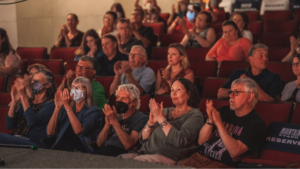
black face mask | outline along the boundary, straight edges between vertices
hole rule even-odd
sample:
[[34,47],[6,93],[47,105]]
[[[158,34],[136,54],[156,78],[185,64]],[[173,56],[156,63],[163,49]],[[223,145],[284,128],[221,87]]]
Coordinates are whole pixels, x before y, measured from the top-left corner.
[[116,101],[116,110],[118,114],[126,113],[128,110],[129,109],[128,104],[125,103],[120,101]]

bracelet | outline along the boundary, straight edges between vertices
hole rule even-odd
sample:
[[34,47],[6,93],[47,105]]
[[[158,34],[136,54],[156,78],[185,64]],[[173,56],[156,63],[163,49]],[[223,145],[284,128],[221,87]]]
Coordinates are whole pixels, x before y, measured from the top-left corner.
[[151,126],[148,124],[148,123],[147,121],[146,126],[151,129],[155,127],[155,125]]
[[152,128],[149,129],[149,131],[145,125],[144,130],[150,133],[152,132]]
[[170,123],[166,121],[168,120],[166,120],[159,124],[161,126],[162,127],[166,126]]
[[212,125],[214,124],[209,122],[209,118],[208,117],[206,122],[208,125]]
[[69,110],[65,110],[67,111],[65,112],[72,111],[72,109],[67,109]]

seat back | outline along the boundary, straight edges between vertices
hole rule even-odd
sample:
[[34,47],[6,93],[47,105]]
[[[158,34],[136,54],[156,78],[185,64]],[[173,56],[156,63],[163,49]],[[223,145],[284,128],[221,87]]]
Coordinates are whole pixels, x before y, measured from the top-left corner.
[[258,21],[252,21],[248,23],[248,27],[247,30],[251,31],[252,34],[261,34],[262,32],[262,21],[256,20]]
[[225,78],[229,78],[232,72],[238,69],[245,69],[249,68],[250,65],[249,62],[245,61],[222,61],[219,71],[218,77]]
[[165,108],[169,107],[173,107],[173,103],[171,98],[170,95],[156,95],[154,98],[156,102],[160,103],[163,102],[163,107]]
[[213,98],[217,99],[217,95],[218,91],[227,80],[227,78],[216,78],[208,77],[210,78],[205,78],[205,80],[202,91],[201,97],[204,98]]
[[21,70],[21,74],[23,74],[28,71],[27,70],[28,63],[27,59],[22,59],[20,70]]
[[282,10],[280,11],[265,11],[264,15],[263,16],[263,20],[264,22],[273,21],[286,21],[291,19],[291,11],[289,10]]
[[71,70],[75,71],[76,69],[76,68],[78,61],[68,61],[65,67],[65,75],[69,69],[70,70]]
[[193,61],[205,61],[205,59],[206,55],[210,49],[211,48],[188,48],[187,51],[187,56],[190,62]]
[[[229,105],[229,101],[228,100],[208,99],[213,101],[213,104],[214,108],[218,109],[224,106],[228,106]],[[202,98],[200,101],[199,106],[199,110],[204,114],[202,115],[207,116],[206,107],[206,100],[209,100],[205,98]]]
[[160,47],[168,47],[170,44],[175,43],[180,43],[182,40],[184,36],[184,34],[166,34],[168,35],[163,35],[161,38],[161,42]]
[[75,56],[75,52],[77,49],[77,47],[71,47],[67,48],[52,48],[50,54],[49,59],[61,59],[64,61],[62,62],[66,62],[70,60],[74,60]]
[[261,43],[262,43],[269,47],[275,47],[279,48],[286,47],[290,47],[290,39],[289,37],[293,35],[292,32],[283,32],[279,33],[262,33],[261,38]]
[[193,61],[195,62],[190,62],[191,66],[191,71],[192,69],[194,74],[195,78],[196,76],[200,78],[200,85],[203,85],[204,83],[205,78],[210,77],[216,77],[217,71],[217,62],[215,61]]
[[249,21],[256,21],[260,19],[260,15],[259,11],[247,11],[246,13],[248,17]]
[[151,27],[153,30],[154,34],[155,34],[159,37],[163,35],[164,26],[163,22],[160,22],[156,23],[143,23],[143,25],[147,27]]
[[297,30],[297,28],[298,24],[296,20],[290,20],[286,21],[274,21],[264,22],[264,26],[263,28],[264,32],[276,32],[274,33],[280,32],[278,33],[283,32],[293,32],[291,33],[296,34]]
[[47,48],[43,47],[18,47],[16,50],[18,54],[21,58],[21,59],[25,59],[27,60],[29,64],[31,64],[31,60],[36,59],[45,59],[45,58],[47,54]]
[[114,76],[96,76],[95,79],[97,81],[103,86],[106,94],[106,97],[107,99],[110,98],[110,86],[112,83],[114,79]]
[[7,130],[6,125],[6,116],[8,112],[9,108],[8,106],[0,106],[0,133],[11,134],[15,133],[14,132],[14,130]]
[[281,62],[282,59],[290,52],[290,48],[288,47],[284,48],[268,48],[268,53],[269,61],[280,62]]
[[62,75],[63,73],[63,60],[61,59],[57,59],[43,60],[35,59],[30,63],[34,64],[39,63],[37,64],[41,64],[43,65],[48,69],[55,75]]
[[151,68],[153,70],[156,75],[158,71],[158,70],[162,68],[166,68],[168,64],[168,61],[154,60],[149,60],[146,66]]
[[10,92],[0,92],[0,106],[8,106],[8,105],[11,101],[11,96]]
[[166,26],[167,24],[167,22],[170,16],[170,14],[168,13],[160,13],[160,17],[163,21],[165,24]]
[[0,76],[0,92],[3,92],[5,90],[6,78],[5,76]]
[[284,82],[286,85],[289,81],[290,82],[296,79],[297,78],[295,74],[293,73],[292,68],[290,63],[286,62],[269,62],[268,67],[269,70],[274,73],[277,73],[281,78]]
[[223,22],[213,22],[215,23],[211,23],[210,22],[209,27],[213,28],[216,34],[216,35],[222,33],[223,33],[222,26]]
[[59,75],[55,75],[54,77],[54,81],[57,87],[59,87],[62,82],[62,81],[64,77],[65,76]]
[[295,124],[300,125],[300,104],[297,104],[292,117],[291,122],[293,124]]
[[151,56],[151,60],[167,60],[168,51],[168,47],[153,47],[152,49]]

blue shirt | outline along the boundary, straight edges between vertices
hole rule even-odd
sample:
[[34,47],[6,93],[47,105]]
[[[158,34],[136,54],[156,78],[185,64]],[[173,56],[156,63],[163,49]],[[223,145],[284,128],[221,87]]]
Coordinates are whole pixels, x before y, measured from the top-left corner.
[[233,71],[226,83],[221,87],[224,88],[230,89],[231,87],[232,82],[237,79],[241,77],[240,76],[244,74],[254,80],[265,93],[274,98],[276,97],[274,96],[280,96],[282,91],[284,87],[284,83],[281,79],[279,75],[275,73],[273,73],[267,69],[264,69],[260,74],[255,76],[252,74],[251,67],[247,68],[249,69],[243,70],[237,70]]
[[55,105],[53,100],[51,101],[45,101],[42,106],[39,112],[35,113],[31,106],[26,110],[24,112],[22,104],[20,104],[19,108],[16,110],[15,115],[13,118],[8,116],[6,118],[6,126],[8,130],[13,129],[17,126],[17,122],[19,118],[23,115],[24,115],[28,126],[31,127],[27,137],[30,138],[31,141],[35,143],[40,144],[40,139],[45,138],[47,138],[47,134],[46,129],[49,121],[52,115],[55,108]]
[[[146,94],[150,94],[154,88],[155,79],[155,75],[154,71],[150,68],[149,67],[145,67],[145,64],[144,66],[137,68],[135,68],[132,72],[132,74],[134,78],[140,85],[142,87]],[[121,84],[129,84],[128,80],[125,75],[125,73],[124,72],[121,76]]]
[[[102,117],[102,112],[95,106],[93,106],[89,108],[85,105],[84,105],[81,110],[80,112],[76,113],[75,114],[81,124],[82,128],[83,128],[83,132],[80,134],[78,136],[84,146],[89,153],[93,153],[94,151],[93,147],[87,145],[88,142],[95,141],[102,128],[101,129]],[[68,116],[64,107],[63,107],[60,112],[58,116],[58,119],[56,129],[56,133],[60,133],[59,134],[56,140],[56,141],[51,148],[53,148],[59,141],[62,137],[66,131],[70,123],[69,117]]]
[[118,61],[128,60],[128,55],[121,53],[118,50],[116,54],[110,61],[106,55],[103,56],[98,58],[97,60],[97,64],[96,75],[103,76],[115,76],[114,68],[114,64]]
[[[102,49],[97,49],[97,50],[94,56],[95,61],[98,61],[96,60],[104,55],[104,54]],[[74,59],[74,61],[79,61],[79,60],[82,55],[76,55]],[[85,50],[85,52],[87,55],[90,50],[89,48]]]

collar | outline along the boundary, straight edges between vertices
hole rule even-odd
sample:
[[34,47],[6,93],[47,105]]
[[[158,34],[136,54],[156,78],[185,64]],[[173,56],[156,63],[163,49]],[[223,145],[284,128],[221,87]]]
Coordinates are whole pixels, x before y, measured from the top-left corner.
[[268,69],[267,68],[265,69],[259,74],[255,76],[252,74],[252,70],[251,65],[246,71],[245,75],[246,74],[247,74],[251,77],[257,77],[262,76],[266,76],[267,72],[268,74]]

